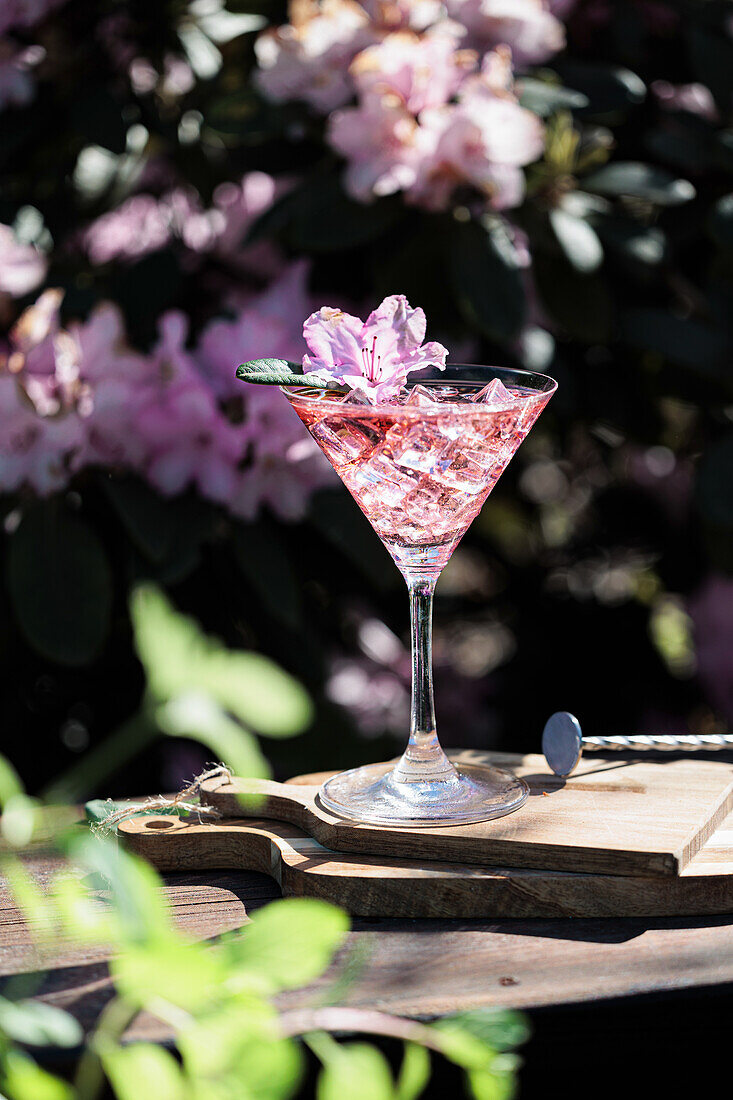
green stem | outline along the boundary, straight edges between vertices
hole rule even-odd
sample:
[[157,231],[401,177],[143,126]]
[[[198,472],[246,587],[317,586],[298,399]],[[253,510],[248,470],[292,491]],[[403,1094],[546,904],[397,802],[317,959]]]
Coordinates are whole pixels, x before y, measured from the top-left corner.
[[445,1054],[445,1046],[440,1035],[432,1028],[418,1022],[390,1015],[377,1010],[330,1006],[313,1009],[292,1010],[281,1014],[279,1021],[279,1031],[286,1037],[301,1036],[306,1044],[321,1061],[325,1062],[339,1050],[338,1045],[328,1032],[350,1032],[385,1036],[415,1043]]
[[104,1073],[102,1063],[102,1057],[105,1052],[117,1044],[127,1028],[137,1014],[138,1010],[120,997],[116,997],[103,1009],[94,1033],[79,1062],[74,1081],[77,1100],[96,1100],[100,1093],[104,1084]]

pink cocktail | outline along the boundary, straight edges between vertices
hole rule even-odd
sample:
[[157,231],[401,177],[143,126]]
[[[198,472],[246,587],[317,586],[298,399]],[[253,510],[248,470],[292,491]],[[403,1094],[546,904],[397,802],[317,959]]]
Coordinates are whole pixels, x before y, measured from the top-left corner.
[[499,381],[485,387],[435,383],[430,385],[416,384],[385,407],[368,405],[354,391],[345,397],[325,391],[289,395],[292,404],[389,550],[400,568],[419,569],[437,576],[550,396],[539,397],[526,389],[506,389]]
[[431,660],[431,623],[433,590],[442,568],[556,388],[552,378],[527,372],[484,368],[451,368],[446,374],[408,386],[385,404],[371,404],[356,390],[345,394],[326,390],[283,389],[291,403],[386,546],[406,580],[411,598],[413,645],[413,684],[410,744],[397,765],[370,765],[334,776],[320,791],[324,805],[345,817],[388,824],[432,825],[483,820],[510,812],[524,802],[528,792],[524,782],[499,769],[475,765],[454,767],[439,745],[434,720]]

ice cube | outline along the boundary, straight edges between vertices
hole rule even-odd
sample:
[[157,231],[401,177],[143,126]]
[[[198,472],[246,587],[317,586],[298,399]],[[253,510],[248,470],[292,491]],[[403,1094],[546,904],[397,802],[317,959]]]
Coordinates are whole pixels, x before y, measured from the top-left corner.
[[477,393],[470,398],[471,401],[494,408],[509,408],[517,403],[517,397],[503,385],[500,379],[496,378],[486,385]]
[[429,526],[440,525],[442,510],[443,492],[438,485],[424,478],[419,485],[406,496],[404,502],[404,511],[409,519],[423,529]]
[[358,461],[362,461],[374,450],[380,439],[379,433],[367,424],[345,417],[329,416],[311,426],[310,430],[313,437],[336,467]]
[[443,403],[450,403],[463,402],[466,397],[466,391],[462,388],[439,383],[434,389],[435,399]]
[[387,432],[386,441],[395,463],[399,466],[425,473],[430,473],[436,465],[446,442],[446,438],[441,429],[439,424],[428,420],[412,424],[397,424]]
[[350,389],[343,398],[340,399],[343,404],[369,406],[373,404],[361,389]]
[[436,391],[424,386],[419,383],[409,389],[408,394],[404,402],[405,405],[413,407],[434,407],[439,400],[436,395]]
[[351,468],[347,481],[348,486],[369,509],[393,508],[399,505],[411,486],[415,474],[396,468],[394,463],[382,450],[378,450],[366,461]]
[[439,473],[435,475],[441,483],[449,487],[474,494],[483,490],[490,480],[490,471],[496,460],[495,456],[491,456],[484,450],[468,451],[455,444],[449,444],[440,456]]

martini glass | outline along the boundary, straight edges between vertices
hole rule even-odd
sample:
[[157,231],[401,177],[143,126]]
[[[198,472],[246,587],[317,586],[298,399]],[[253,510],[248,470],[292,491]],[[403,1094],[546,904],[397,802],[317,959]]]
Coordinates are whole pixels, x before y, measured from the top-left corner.
[[411,607],[412,663],[411,727],[408,745],[399,762],[368,765],[338,774],[323,784],[318,797],[326,808],[347,819],[390,826],[434,826],[473,822],[502,816],[520,807],[529,794],[525,783],[507,771],[486,765],[453,764],[442,750],[436,733],[432,680],[432,605],[435,586],[444,565],[556,388],[556,381],[541,374],[500,368],[450,366],[444,373],[432,368],[386,404],[371,405],[356,390],[346,394],[294,387],[282,388],[300,418],[331,463],[385,545],[407,583]]

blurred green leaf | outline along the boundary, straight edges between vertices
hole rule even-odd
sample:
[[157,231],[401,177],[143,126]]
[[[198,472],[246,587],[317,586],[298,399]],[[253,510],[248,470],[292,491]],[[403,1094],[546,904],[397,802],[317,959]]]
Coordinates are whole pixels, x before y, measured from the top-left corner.
[[2,874],[9,887],[15,904],[23,913],[25,919],[32,928],[35,941],[45,942],[56,934],[59,917],[58,911],[54,901],[40,885],[37,880],[29,871],[27,867],[19,858],[5,855],[2,862]]
[[527,1019],[517,1011],[489,1007],[469,1010],[445,1018],[445,1023],[457,1026],[477,1039],[487,1044],[497,1051],[507,1051],[523,1044],[529,1039],[531,1032]]
[[654,267],[664,260],[667,250],[667,241],[664,231],[654,226],[644,226],[620,217],[602,216],[595,219],[594,226],[600,238],[607,247],[625,258],[645,267]]
[[131,596],[131,609],[138,655],[147,672],[149,690],[160,703],[190,692],[209,695],[242,722],[266,736],[288,736],[303,730],[311,720],[312,708],[307,695],[299,684],[265,657],[258,654],[227,650],[218,640],[204,635],[193,620],[176,612],[160,590],[151,585],[139,585]]
[[262,754],[255,738],[224,711],[213,698],[203,693],[188,692],[169,700],[156,709],[155,718],[160,729],[170,736],[196,740],[210,749],[214,758],[225,763],[237,776],[267,777],[271,774],[268,762]]
[[113,1087],[117,1100],[186,1100],[188,1093],[179,1065],[171,1053],[159,1046],[144,1042],[136,1042],[125,1046],[112,1047],[102,1054],[102,1065]]
[[353,248],[374,240],[388,231],[402,215],[402,206],[398,198],[392,197],[377,200],[371,204],[357,203],[346,195],[338,178],[331,176],[312,180],[290,195],[289,211],[290,215],[286,234],[288,242],[297,251],[330,252]]
[[164,501],[148,484],[137,478],[102,475],[100,482],[131,539],[143,555],[155,563],[162,564],[176,555],[181,556],[181,544],[192,543],[196,546],[210,533],[211,523],[206,505],[192,496],[187,495]]
[[363,1043],[347,1043],[337,1045],[319,1075],[316,1091],[317,1100],[394,1100],[395,1095],[392,1075],[386,1059],[377,1048]]
[[68,846],[70,860],[84,869],[97,889],[109,891],[109,898],[116,924],[118,936],[123,943],[136,944],[165,944],[173,935],[169,910],[160,890],[161,881],[151,866],[119,847],[114,839],[86,833],[73,837]]
[[588,100],[587,107],[576,108],[581,114],[593,117],[610,115],[625,111],[643,102],[646,96],[646,86],[637,74],[625,68],[606,64],[596,61],[578,61],[559,58],[553,65],[566,85],[585,95]]
[[[685,29],[689,56],[693,71],[697,79],[710,89],[718,102],[723,109],[728,109],[730,102],[731,74],[733,70],[733,45],[721,18],[716,26],[705,27],[700,20],[689,20]],[[717,5],[718,13],[729,13],[727,4]],[[715,10],[715,5],[709,5],[710,9]]]
[[222,54],[209,38],[198,25],[190,21],[181,21],[178,26],[178,35],[189,63],[195,74],[202,80],[212,79],[220,71],[222,63]]
[[714,138],[714,133],[710,125],[697,117],[686,115],[677,115],[672,118],[665,118],[663,124],[647,133],[644,138],[644,146],[654,161],[660,160],[678,170],[697,174],[714,166],[719,155]]
[[127,124],[123,116],[122,106],[113,96],[108,86],[103,84],[91,85],[86,81],[79,86],[78,94],[71,100],[69,122],[77,140],[82,137],[85,145],[98,145],[118,155],[125,152],[126,146]]
[[715,526],[729,529],[733,528],[733,433],[728,433],[717,440],[707,449],[699,466],[697,482],[697,497],[698,505],[705,520]]
[[729,194],[722,197],[712,206],[708,220],[708,228],[711,236],[719,247],[728,250],[733,250],[733,194]]
[[0,754],[0,810],[11,797],[24,793],[23,786],[17,773],[7,758]]
[[143,345],[151,343],[156,337],[160,315],[167,309],[174,306],[181,291],[183,273],[177,256],[171,247],[151,253],[131,264],[116,264],[111,267],[108,278],[108,296],[114,299],[125,315],[127,327],[133,341]]
[[187,1072],[198,1077],[214,1076],[228,1073],[242,1058],[242,1047],[249,1047],[253,1041],[270,1041],[277,1037],[277,1012],[268,1002],[256,995],[242,996],[232,996],[224,990],[225,1004],[216,1005],[199,1014],[180,1034],[178,1044]]
[[555,111],[562,109],[573,110],[588,106],[589,102],[588,97],[582,93],[552,82],[524,76],[519,82],[519,101],[522,106],[543,117],[547,117]]
[[73,1047],[79,1045],[83,1036],[81,1027],[76,1019],[68,1013],[54,1006],[38,1001],[27,1001],[12,1002],[0,996],[0,1031],[16,1042],[28,1045],[41,1046]]
[[9,1100],[76,1100],[76,1093],[69,1084],[59,1078],[48,1073],[35,1063],[31,1058],[17,1050],[9,1050],[5,1056],[3,1064],[0,1068],[0,1087]]
[[603,261],[603,247],[594,229],[585,219],[575,216],[560,208],[555,208],[549,212],[549,220],[557,240],[567,259],[576,270],[582,272],[591,272],[596,270]]
[[621,334],[624,339],[641,348],[658,353],[673,363],[705,373],[713,374],[721,368],[726,350],[726,342],[723,334],[700,322],[678,317],[662,309],[633,309],[625,312],[621,319]]
[[667,206],[676,205],[689,201],[695,197],[695,188],[688,180],[676,178],[662,169],[638,162],[614,162],[599,169],[583,179],[583,186],[588,190],[615,196],[628,196],[641,198],[658,205]]
[[12,847],[21,848],[31,843],[39,815],[40,806],[37,800],[23,793],[18,793],[10,798],[5,804],[0,822],[0,832],[4,841]]
[[496,1064],[490,1069],[475,1069],[467,1071],[467,1079],[472,1096],[477,1100],[508,1100],[515,1095],[515,1086],[514,1063],[508,1060]]
[[405,1046],[403,1058],[395,1088],[394,1100],[417,1100],[424,1090],[429,1080],[431,1066],[429,1050],[415,1043],[407,1042]]
[[265,611],[293,631],[303,630],[303,611],[301,582],[291,559],[284,547],[283,540],[263,520],[256,524],[236,525],[233,535],[233,547],[237,564],[260,600]]
[[300,1047],[295,1042],[277,1037],[277,1017],[262,1003],[249,1007],[230,999],[223,1008],[199,1017],[193,1026],[180,1032],[178,1043],[187,1073],[196,1080],[202,1100],[209,1095],[212,1088],[220,1087],[225,1095],[245,1097],[249,1100],[283,1100],[296,1092],[303,1070],[303,1059]]
[[537,286],[543,303],[554,320],[571,338],[590,343],[602,343],[610,339],[612,310],[612,302],[607,285],[601,273],[585,274],[578,272],[566,261],[537,253],[534,259],[534,270]]
[[516,250],[503,224],[498,219],[488,218],[481,222],[456,223],[451,241],[450,256],[451,280],[459,306],[466,320],[489,338],[504,341],[514,339],[519,333],[526,319],[526,302],[521,270]]
[[252,921],[241,933],[225,940],[230,972],[237,972],[237,981],[244,980],[244,989],[252,981],[258,990],[269,993],[302,986],[320,976],[330,963],[334,954],[344,941],[349,927],[348,916],[341,910],[321,900],[293,898],[275,902],[253,914]]
[[496,1056],[495,1049],[481,1037],[473,1034],[469,1029],[465,1029],[451,1016],[431,1025],[439,1033],[441,1049],[444,1055],[458,1065],[466,1069],[486,1069],[490,1067]]
[[112,577],[105,553],[95,533],[82,519],[66,510],[57,501],[33,506],[25,512],[18,528],[10,540],[7,562],[7,583],[12,604],[19,626],[30,644],[43,656],[63,665],[78,666],[88,664],[100,651],[108,633],[112,599]]
[[242,145],[254,145],[282,137],[290,124],[297,123],[297,107],[292,104],[274,104],[262,98],[249,87],[226,96],[215,98],[205,116],[206,125],[216,132],[238,138]]
[[140,946],[131,945],[110,961],[110,971],[118,992],[132,1005],[142,1008],[163,1001],[190,1011],[200,1011],[221,996],[223,985],[230,975],[222,956],[201,945],[171,939]]
[[363,575],[379,589],[383,591],[395,586],[399,577],[384,545],[375,533],[361,511],[351,497],[341,489],[318,491],[311,503],[309,517],[317,531],[358,567]]
[[241,14],[229,11],[224,8],[218,10],[211,8],[197,13],[197,23],[209,38],[213,41],[220,44],[227,43],[242,35],[260,30],[267,24],[263,16],[255,14]]

